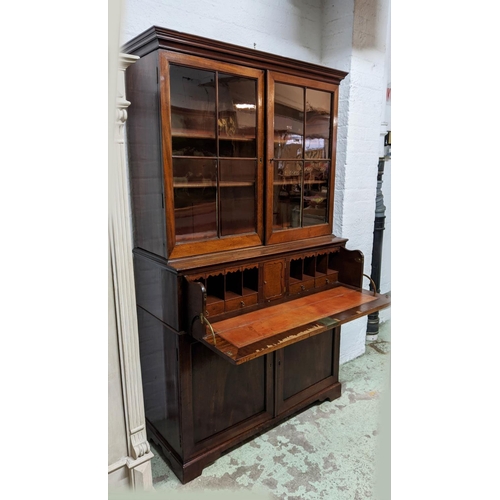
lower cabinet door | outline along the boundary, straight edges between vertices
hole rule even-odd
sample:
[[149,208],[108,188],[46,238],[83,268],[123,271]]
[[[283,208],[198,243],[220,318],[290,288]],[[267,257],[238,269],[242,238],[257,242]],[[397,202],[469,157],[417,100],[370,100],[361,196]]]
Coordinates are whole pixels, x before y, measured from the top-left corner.
[[191,342],[189,347],[191,371],[189,369],[189,380],[184,380],[186,390],[182,397],[188,397],[185,401],[191,409],[192,420],[184,423],[190,430],[184,442],[189,455],[198,454],[203,450],[212,448],[230,440],[273,417],[273,358],[272,354],[257,358],[241,365],[234,365],[228,362],[199,342]]
[[340,328],[335,328],[275,351],[276,375],[276,416],[302,403],[320,393],[326,392],[338,384],[338,370],[340,335]]

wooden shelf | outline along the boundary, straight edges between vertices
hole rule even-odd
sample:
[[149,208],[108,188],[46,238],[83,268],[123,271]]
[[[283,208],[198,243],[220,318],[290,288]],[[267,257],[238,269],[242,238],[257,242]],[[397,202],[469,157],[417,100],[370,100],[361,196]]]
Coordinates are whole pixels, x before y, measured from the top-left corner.
[[246,142],[255,141],[256,137],[240,135],[237,136],[219,135],[219,140],[238,141],[242,141]]
[[[277,186],[286,185],[295,185],[301,183],[288,180],[278,181],[280,180],[275,180],[274,182],[273,180],[273,185]],[[329,182],[325,180],[305,180],[304,183],[305,184],[309,185],[314,184],[326,184]],[[292,176],[295,177],[301,177],[299,176]]]
[[213,140],[217,138],[214,131],[213,133],[207,131],[199,130],[190,130],[187,132],[178,132],[172,131],[172,139],[176,138],[199,139],[209,139]]
[[255,182],[241,181],[221,181],[219,185],[221,187],[242,187],[255,186]]
[[[200,130],[191,130],[187,132],[172,132],[172,139],[176,138],[189,139],[204,139],[215,140],[217,137],[214,132],[213,134],[209,132]],[[219,134],[219,140],[242,141],[248,142],[251,141],[255,141],[257,137],[253,136],[237,135],[232,136]]]
[[212,187],[216,187],[216,182],[214,181],[206,180],[208,181],[204,181],[198,182],[200,181],[192,182],[187,181],[181,182],[174,182],[174,188],[199,188]]
[[[192,182],[187,181],[183,182],[174,182],[174,188],[195,188],[216,187],[217,183],[214,181]],[[222,181],[219,183],[219,187],[239,187],[254,186],[256,182],[238,181]]]

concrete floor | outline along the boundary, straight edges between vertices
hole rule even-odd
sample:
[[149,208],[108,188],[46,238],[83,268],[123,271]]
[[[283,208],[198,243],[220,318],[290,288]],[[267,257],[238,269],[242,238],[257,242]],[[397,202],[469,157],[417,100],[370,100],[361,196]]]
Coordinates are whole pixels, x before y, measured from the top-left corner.
[[390,362],[390,321],[381,325],[378,340],[367,345],[365,354],[341,366],[339,379],[342,383],[342,396],[334,401],[317,404],[273,429],[225,455],[204,470],[202,476],[183,486],[171,471],[153,444],[152,449],[155,456],[152,460],[153,483],[157,493],[168,494],[168,498],[267,499],[299,499],[358,500],[363,499],[386,500],[390,499],[390,396],[389,392]]

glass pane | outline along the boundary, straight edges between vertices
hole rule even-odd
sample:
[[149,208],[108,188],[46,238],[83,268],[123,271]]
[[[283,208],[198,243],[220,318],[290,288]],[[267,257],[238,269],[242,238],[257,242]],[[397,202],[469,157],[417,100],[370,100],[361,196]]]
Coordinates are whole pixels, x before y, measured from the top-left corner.
[[218,100],[219,155],[234,157],[256,157],[256,125],[257,121],[256,108],[256,80],[243,77],[219,73],[218,78]]
[[220,215],[221,225],[221,235],[224,236],[233,234],[250,233],[256,232],[256,182],[257,162],[253,160],[220,160],[220,197],[221,211]]
[[302,172],[302,161],[274,161],[273,203],[273,230],[279,230],[300,227],[301,212]]
[[304,168],[304,198],[303,221],[303,226],[310,226],[327,222],[327,218],[328,200],[329,196],[328,189],[330,166],[330,162],[327,161],[313,162],[306,161]]
[[216,160],[206,159],[185,159],[173,158],[174,182],[174,200],[176,241],[183,241],[200,240],[217,237],[216,184],[217,186]]
[[304,114],[304,88],[280,83],[275,83],[274,110],[274,152],[275,158],[303,158],[303,136]]
[[306,129],[305,152],[305,158],[329,158],[331,121],[330,115],[331,105],[331,94],[326,92],[310,89],[306,89]]
[[215,110],[215,73],[208,71],[180,66],[170,65],[170,89],[171,111],[172,143],[173,154],[184,156],[214,156],[216,152],[215,127],[216,123]]
[[172,136],[172,156],[216,156],[216,139],[196,139],[185,137]]

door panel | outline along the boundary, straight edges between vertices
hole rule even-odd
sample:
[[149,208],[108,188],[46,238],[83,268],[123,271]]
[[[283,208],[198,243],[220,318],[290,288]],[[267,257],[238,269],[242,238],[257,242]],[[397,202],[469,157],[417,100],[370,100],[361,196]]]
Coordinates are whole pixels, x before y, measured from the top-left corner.
[[329,330],[295,344],[291,344],[276,352],[277,377],[276,382],[276,414],[281,413],[298,404],[319,392],[338,383],[338,372],[337,368],[339,355],[339,343],[337,338],[340,334],[340,328]]
[[282,297],[285,291],[285,260],[280,260],[278,261],[264,263],[263,268],[263,295],[266,300],[273,300]]

